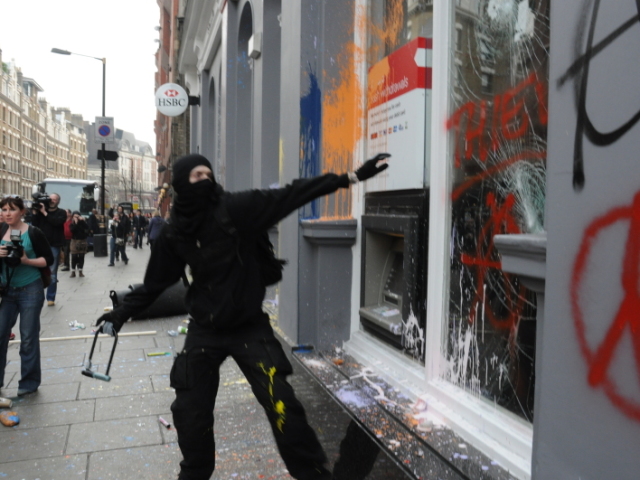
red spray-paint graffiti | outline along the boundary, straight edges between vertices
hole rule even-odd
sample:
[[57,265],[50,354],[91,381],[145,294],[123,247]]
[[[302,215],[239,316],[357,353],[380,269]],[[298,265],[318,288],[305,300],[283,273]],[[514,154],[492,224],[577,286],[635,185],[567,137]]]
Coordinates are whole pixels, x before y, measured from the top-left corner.
[[[467,161],[472,158],[475,146],[477,145],[478,157],[484,163],[487,159],[489,150],[496,151],[500,145],[500,137],[507,141],[523,137],[528,130],[532,121],[525,105],[526,89],[530,86],[534,89],[538,107],[537,112],[539,123],[546,126],[548,120],[548,114],[546,104],[546,88],[534,72],[516,86],[499,95],[494,96],[491,109],[486,100],[466,103],[456,110],[446,123],[446,130],[454,128],[456,132],[455,168],[461,168],[460,135],[464,133],[465,144],[464,157]],[[488,111],[492,112],[489,126],[487,126]],[[485,134],[490,134],[490,141],[484,138]],[[464,131],[461,126],[465,118]]]
[[[508,194],[503,204],[499,205],[494,195],[491,191],[487,196],[486,203],[490,210],[490,218],[482,228],[477,246],[476,256],[461,254],[461,261],[464,265],[477,267],[476,282],[476,291],[470,309],[469,323],[474,323],[478,305],[485,305],[485,311],[492,326],[499,330],[511,330],[515,328],[520,317],[525,301],[525,287],[520,285],[518,294],[512,292],[510,275],[501,272],[501,262],[497,258],[493,239],[493,235],[506,233],[511,234],[521,233],[512,212],[516,197],[512,194]],[[508,314],[504,318],[499,318],[487,302],[484,286],[491,269],[501,276],[504,287],[504,303],[508,308]]]
[[[588,366],[588,384],[594,388],[602,387],[611,402],[627,416],[640,422],[640,403],[622,396],[610,375],[611,363],[623,334],[628,326],[633,342],[634,356],[638,372],[640,374],[640,303],[640,295],[638,291],[640,259],[640,191],[635,196],[631,206],[614,208],[604,215],[594,220],[586,229],[573,268],[570,291],[573,318],[577,332],[579,344]],[[593,350],[586,340],[584,318],[580,302],[581,286],[584,280],[586,267],[591,254],[593,244],[600,234],[619,222],[626,222],[630,224],[625,248],[622,278],[624,298],[614,319],[601,344]]]

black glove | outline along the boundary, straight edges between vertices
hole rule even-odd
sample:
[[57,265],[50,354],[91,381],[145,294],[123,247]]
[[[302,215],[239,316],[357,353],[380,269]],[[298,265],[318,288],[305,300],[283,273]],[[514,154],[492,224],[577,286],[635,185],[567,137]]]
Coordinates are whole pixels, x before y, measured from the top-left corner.
[[388,158],[392,156],[387,153],[382,153],[377,155],[371,159],[367,160],[364,164],[355,171],[355,174],[359,182],[360,181],[364,181],[375,176],[389,167],[388,163],[383,163],[379,165],[377,163]]
[[104,314],[98,318],[95,325],[100,327],[99,331],[108,335],[115,336],[115,333],[120,331],[122,327],[123,323],[112,311]]

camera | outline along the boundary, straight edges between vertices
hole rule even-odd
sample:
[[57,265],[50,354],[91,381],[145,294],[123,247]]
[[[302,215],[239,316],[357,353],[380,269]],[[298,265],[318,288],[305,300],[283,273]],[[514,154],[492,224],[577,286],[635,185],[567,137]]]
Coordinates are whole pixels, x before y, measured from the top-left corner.
[[21,257],[23,256],[24,250],[22,245],[21,234],[20,230],[11,230],[10,235],[10,241],[12,242],[5,245],[4,246],[9,254],[5,258],[6,266],[13,267],[18,267],[21,263]]
[[44,205],[46,209],[49,207],[51,200],[50,196],[46,193],[36,192],[32,194],[33,201],[32,204],[32,208],[40,210],[40,205]]

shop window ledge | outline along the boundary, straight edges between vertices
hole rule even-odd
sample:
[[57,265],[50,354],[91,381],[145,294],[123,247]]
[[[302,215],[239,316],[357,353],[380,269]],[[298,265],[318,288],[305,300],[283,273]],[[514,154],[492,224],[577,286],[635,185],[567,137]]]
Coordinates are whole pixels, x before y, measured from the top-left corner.
[[345,352],[318,352],[311,348],[293,347],[293,357],[376,443],[411,478],[420,479],[511,480],[516,478],[490,458],[472,446],[446,426],[436,425],[425,426],[420,419],[420,405],[386,382],[371,369],[361,364]]

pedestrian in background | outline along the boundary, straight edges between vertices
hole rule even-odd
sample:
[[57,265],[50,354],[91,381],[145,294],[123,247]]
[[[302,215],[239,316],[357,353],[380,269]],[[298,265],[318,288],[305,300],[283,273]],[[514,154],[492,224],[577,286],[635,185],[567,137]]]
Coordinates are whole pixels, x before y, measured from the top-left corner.
[[307,422],[305,411],[287,380],[292,371],[292,367],[270,324],[269,316],[261,309],[267,286],[277,280],[268,279],[260,241],[271,227],[308,202],[374,176],[388,167],[387,163],[379,164],[389,154],[382,154],[368,161],[356,171],[340,175],[329,173],[318,177],[299,179],[280,189],[226,192],[216,183],[208,160],[200,155],[188,155],[174,162],[172,184],[176,195],[169,225],[164,227],[154,243],[142,286],[128,293],[118,307],[98,319],[101,331],[114,335],[128,319],[141,312],[168,288],[181,278],[188,264],[194,277],[184,302],[192,318],[183,350],[176,358],[170,375],[171,387],[175,389],[176,398],[171,407],[182,454],[180,480],[204,480],[210,478],[215,468],[214,418],[213,412],[220,382],[219,368],[229,355],[238,365],[267,416],[279,451],[292,477],[301,480],[331,480],[331,474],[324,465],[327,459],[314,431]]
[[89,226],[82,215],[76,210],[72,215],[72,219],[70,229],[72,233],[72,239],[70,245],[70,252],[72,257],[71,262],[71,278],[76,277],[76,267],[78,270],[78,277],[84,277],[83,271],[84,261],[84,257],[88,250],[88,244],[87,239],[90,231]]
[[38,207],[32,210],[33,214],[32,221],[33,226],[38,227],[44,234],[49,244],[54,260],[50,267],[51,273],[51,283],[47,289],[46,298],[48,306],[54,306],[57,289],[57,274],[60,252],[64,245],[65,240],[64,229],[64,224],[66,220],[66,212],[62,209],[58,208],[61,198],[59,194],[55,193],[49,194],[50,200],[46,205],[40,201]]
[[128,224],[126,215],[125,213],[121,219],[120,214],[116,213],[113,218],[111,226],[111,237],[110,242],[111,250],[109,267],[114,267],[114,259],[117,254],[121,255],[123,261],[127,266],[128,262],[128,258],[126,254],[126,241],[128,232],[126,227]]
[[70,245],[72,238],[72,234],[70,229],[72,218],[72,213],[70,209],[66,209],[66,220],[64,224],[64,233],[65,239],[62,252],[61,254],[63,259],[63,267],[59,270],[64,271],[70,271]]
[[141,210],[137,209],[132,221],[132,227],[134,232],[133,243],[133,249],[142,248],[142,240],[144,236],[145,230],[147,223],[146,217],[142,214]]
[[150,244],[150,248],[153,248],[153,245],[159,234],[165,222],[161,216],[160,212],[157,210],[153,212],[153,216],[149,222],[148,230],[147,234],[148,236],[148,240]]
[[[41,370],[39,337],[40,331],[40,316],[44,300],[44,290],[40,269],[54,264],[53,250],[49,245],[42,231],[23,222],[22,218],[25,213],[24,203],[20,197],[5,197],[0,203],[6,225],[2,227],[2,239],[0,243],[1,275],[3,292],[0,307],[0,387],[4,386],[4,377],[10,331],[20,315],[20,349],[21,375],[18,384],[18,397],[37,391],[41,383]],[[17,249],[12,248],[12,258],[8,259],[9,251],[6,246],[11,243],[11,230],[19,230],[22,250],[20,257]]]

